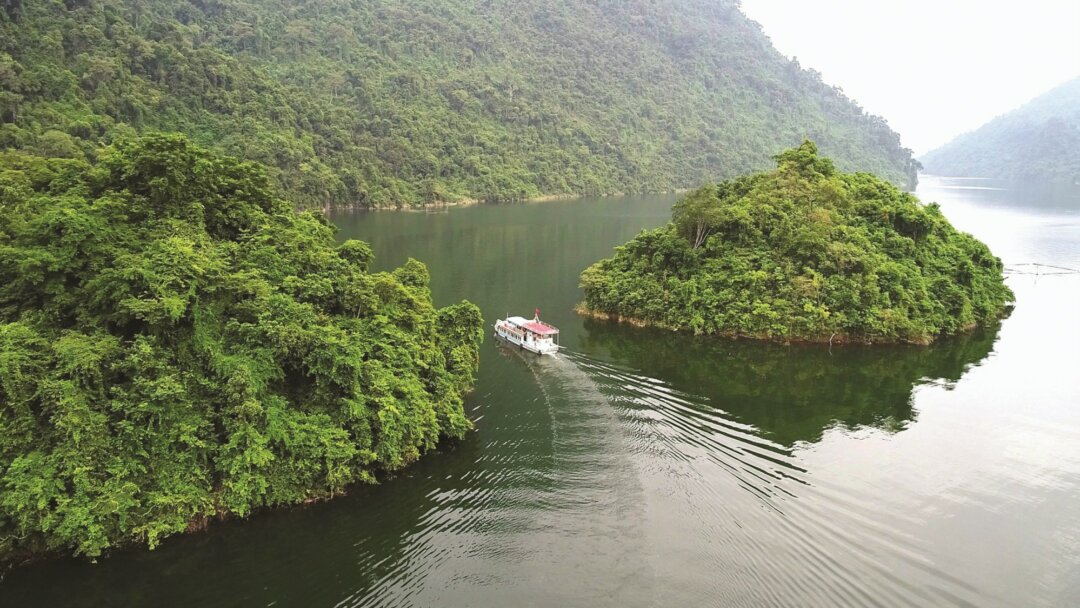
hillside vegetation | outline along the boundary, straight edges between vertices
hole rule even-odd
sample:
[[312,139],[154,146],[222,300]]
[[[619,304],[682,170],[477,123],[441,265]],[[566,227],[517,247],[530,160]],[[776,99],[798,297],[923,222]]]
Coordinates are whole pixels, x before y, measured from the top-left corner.
[[927,173],[948,176],[987,177],[1017,180],[1043,180],[1080,185],[1080,76],[1050,91],[1021,107],[997,118],[976,130],[963,135],[924,156],[922,162]]
[[507,200],[544,194],[666,191],[767,167],[771,153],[812,137],[846,169],[870,170],[902,186],[913,187],[916,163],[882,119],[869,115],[818,76],[779,54],[733,0],[507,0],[7,0],[0,3],[0,144],[47,157],[94,160],[101,146],[146,130],[184,132],[200,145],[266,164],[289,200],[298,205],[396,205],[460,199]]
[[916,198],[871,175],[839,173],[811,141],[777,156],[778,169],[701,188],[676,203],[671,224],[641,234],[616,250],[614,257],[595,263],[581,274],[585,312],[708,334],[782,340],[930,343],[938,336],[956,334],[999,318],[1013,293],[1004,285],[1001,262],[978,240],[954,229],[934,204],[923,206]]
[[101,151],[95,164],[69,159],[46,159],[11,151],[0,153],[0,562],[41,551],[64,551],[93,556],[123,543],[157,543],[165,536],[204,525],[210,517],[246,515],[259,507],[294,503],[335,495],[348,485],[406,465],[445,436],[460,437],[471,425],[463,413],[462,394],[471,386],[483,329],[478,308],[466,302],[438,310],[432,306],[425,266],[413,260],[391,273],[368,273],[373,254],[365,242],[335,242],[332,228],[318,215],[297,212],[275,195],[263,168],[204,151],[177,134],[139,139]]

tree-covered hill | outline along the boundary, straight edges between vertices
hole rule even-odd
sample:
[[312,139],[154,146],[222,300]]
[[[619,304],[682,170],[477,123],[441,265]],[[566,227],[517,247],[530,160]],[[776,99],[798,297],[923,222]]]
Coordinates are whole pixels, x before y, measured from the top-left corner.
[[372,250],[360,241],[337,242],[321,214],[299,213],[274,194],[263,168],[203,151],[179,135],[147,136],[103,150],[93,166],[81,160],[41,158],[14,151],[0,152],[0,562],[45,550],[97,555],[115,545],[159,542],[164,536],[200,527],[215,516],[243,516],[260,507],[295,503],[335,495],[351,484],[409,464],[445,436],[461,436],[469,427],[461,396],[471,385],[483,330],[479,310],[467,302],[437,310],[432,304],[425,267],[414,259],[391,273],[369,273]]
[[6,0],[0,4],[0,144],[49,157],[93,159],[102,145],[147,129],[185,132],[199,144],[268,165],[290,200],[303,205],[390,205],[465,198],[504,200],[544,194],[664,191],[766,167],[771,153],[811,136],[844,168],[874,171],[898,184],[913,186],[916,162],[881,118],[870,116],[816,74],[783,57],[731,0],[122,0]]
[[960,136],[949,143],[927,154],[921,160],[927,173],[948,176],[988,177],[1019,180],[1046,180],[1080,184],[1080,76],[1055,88],[1019,108],[997,118],[974,131]]
[[956,334],[998,319],[1014,296],[1004,283],[1001,262],[978,239],[955,230],[934,204],[926,205],[873,175],[838,173],[829,159],[818,156],[813,142],[777,155],[778,169],[701,188],[677,202],[669,225],[644,232],[583,272],[584,312],[706,334],[781,340],[929,343],[939,336]]

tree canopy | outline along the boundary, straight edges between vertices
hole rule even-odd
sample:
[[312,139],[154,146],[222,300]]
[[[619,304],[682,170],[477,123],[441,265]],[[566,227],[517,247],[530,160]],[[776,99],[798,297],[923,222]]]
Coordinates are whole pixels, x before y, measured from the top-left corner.
[[868,115],[841,92],[775,50],[757,24],[744,17],[733,0],[612,1],[353,0],[42,0],[0,3],[0,146],[22,149],[44,157],[93,159],[102,146],[147,130],[181,131],[201,145],[264,164],[289,200],[300,206],[380,206],[463,199],[507,200],[546,194],[593,194],[671,190],[767,167],[770,153],[812,136],[845,168],[873,171],[901,185],[913,186],[917,164],[882,118]]
[[332,227],[319,215],[298,212],[276,195],[264,168],[200,149],[181,135],[151,135],[105,149],[93,164],[66,158],[43,158],[16,151],[0,152],[0,559],[37,551],[62,550],[93,556],[122,543],[158,543],[163,537],[202,525],[213,516],[245,516],[257,508],[325,497],[409,463],[444,437],[460,437],[469,427],[461,396],[471,386],[483,329],[479,309],[467,302],[437,310],[431,302],[426,267],[414,259],[391,273],[371,273],[372,251],[363,241],[336,242]]
[[641,234],[583,272],[584,311],[700,333],[782,340],[930,343],[938,336],[956,334],[999,318],[1014,296],[1004,284],[1001,262],[978,239],[954,230],[935,204],[923,205],[913,196],[872,175],[842,173],[808,141],[776,156],[777,169],[700,188],[675,204],[670,224]]

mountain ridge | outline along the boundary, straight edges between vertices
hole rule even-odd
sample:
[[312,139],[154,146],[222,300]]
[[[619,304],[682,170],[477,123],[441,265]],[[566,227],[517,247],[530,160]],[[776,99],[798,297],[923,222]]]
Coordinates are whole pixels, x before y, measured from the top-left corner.
[[633,0],[629,2],[438,0],[359,2],[353,0],[49,0],[33,3],[10,1],[0,6],[0,145],[52,156],[93,156],[103,145],[147,131],[182,131],[201,145],[267,165],[288,198],[299,206],[385,206],[466,199],[511,200],[542,195],[669,191],[769,166],[775,152],[811,137],[845,169],[871,171],[909,188],[914,186],[916,163],[884,120],[870,115],[812,71],[781,55],[735,2]]
[[985,124],[924,155],[920,160],[926,172],[945,176],[990,177],[1019,180],[1034,179],[1080,183],[1080,76],[1046,92],[1015,109],[998,116]]

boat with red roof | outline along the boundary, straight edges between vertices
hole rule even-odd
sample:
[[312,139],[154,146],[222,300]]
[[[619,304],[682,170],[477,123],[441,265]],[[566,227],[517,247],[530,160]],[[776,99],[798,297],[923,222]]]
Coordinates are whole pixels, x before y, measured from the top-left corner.
[[559,337],[559,330],[551,325],[539,320],[539,309],[536,309],[533,320],[518,316],[508,316],[495,322],[495,336],[537,354],[557,354],[560,348],[558,341]]

